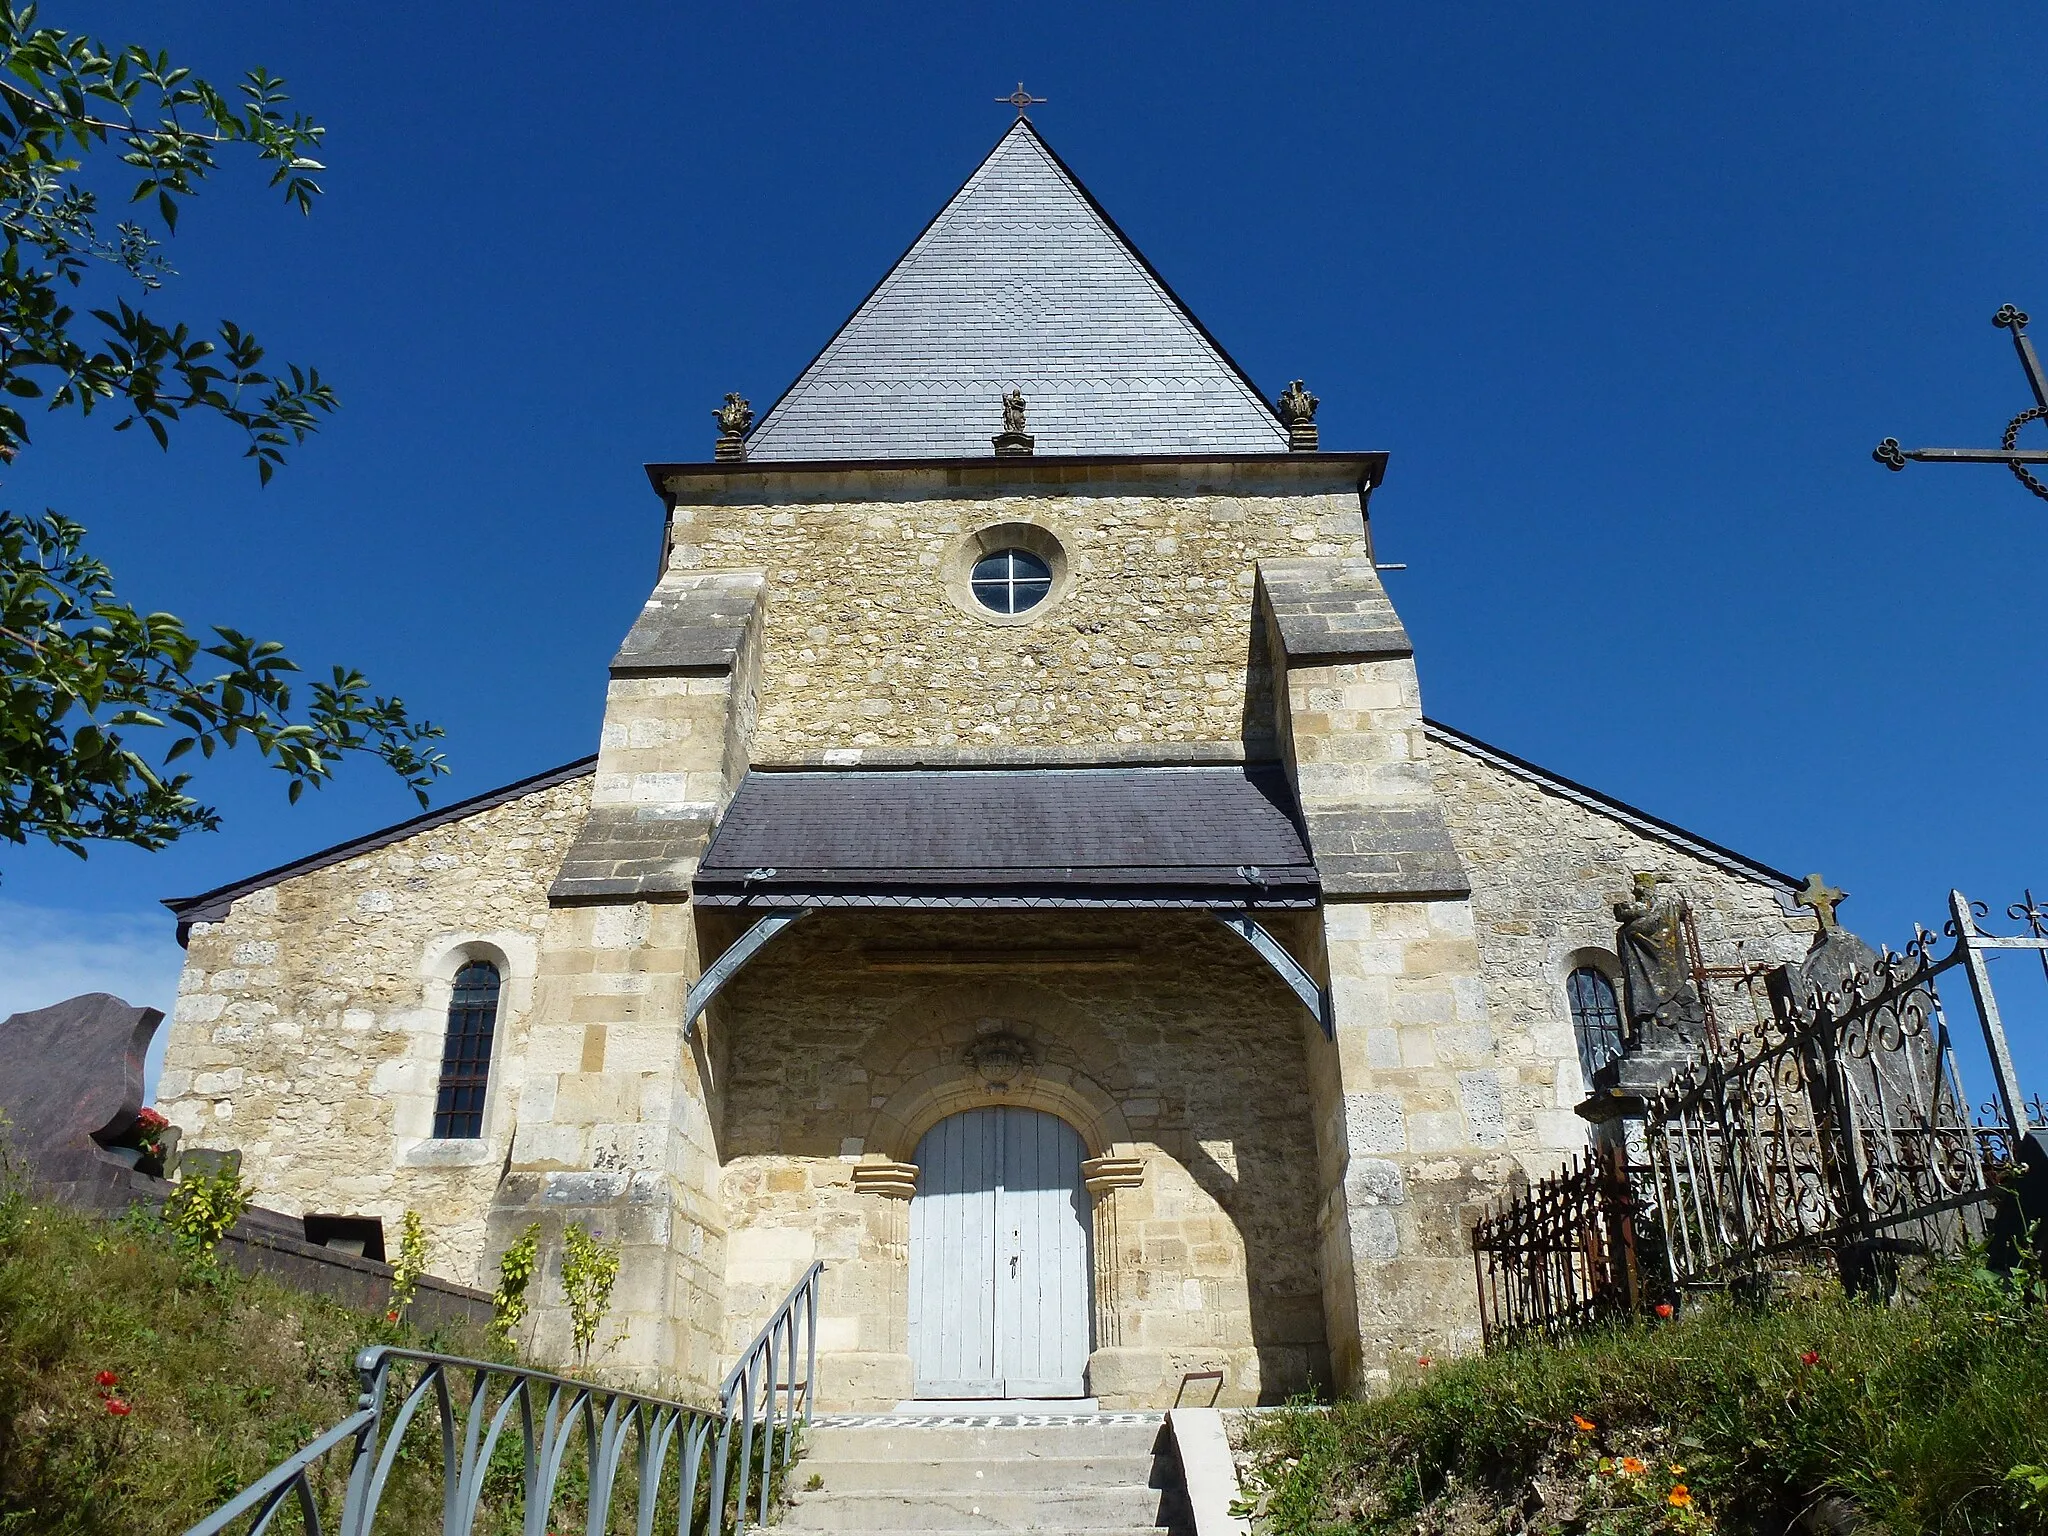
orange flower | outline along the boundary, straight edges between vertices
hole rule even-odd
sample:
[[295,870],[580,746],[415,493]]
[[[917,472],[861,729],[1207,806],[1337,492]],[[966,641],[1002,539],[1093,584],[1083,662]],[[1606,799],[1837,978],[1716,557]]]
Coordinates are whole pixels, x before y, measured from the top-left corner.
[[1585,1434],[1591,1434],[1595,1432],[1597,1427],[1595,1423],[1581,1415],[1574,1413],[1572,1417],[1573,1425],[1578,1432]]
[[1429,1368],[1432,1364],[1432,1357],[1428,1356],[1420,1356],[1417,1361],[1418,1366],[1425,1369]]
[[1693,1504],[1693,1497],[1685,1485],[1681,1483],[1673,1486],[1668,1496],[1668,1501],[1671,1506],[1678,1508],[1687,1508]]
[[1622,1472],[1631,1476],[1640,1476],[1646,1471],[1646,1464],[1638,1458],[1631,1456],[1622,1457],[1619,1464]]

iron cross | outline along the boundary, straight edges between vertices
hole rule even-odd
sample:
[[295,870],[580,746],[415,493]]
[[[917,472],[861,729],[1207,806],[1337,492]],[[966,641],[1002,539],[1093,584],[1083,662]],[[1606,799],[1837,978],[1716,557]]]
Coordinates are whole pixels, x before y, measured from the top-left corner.
[[2030,421],[2048,419],[2048,379],[2025,331],[2029,316],[2009,303],[2001,306],[1992,319],[1995,326],[2010,331],[2013,343],[2037,404],[2015,416],[2005,429],[2002,449],[1901,448],[1897,438],[1885,438],[1873,453],[1873,458],[1895,472],[1904,469],[1906,461],[2002,463],[2036,496],[2048,500],[2048,487],[2025,467],[2030,464],[2048,464],[2048,450],[2019,450],[2015,446],[2020,428]]
[[1036,104],[1044,104],[1046,99],[1030,95],[1019,81],[1014,92],[1008,96],[995,99],[1000,104],[1008,104],[1014,107],[1020,120],[1026,117],[1028,106]]
[[1847,892],[1827,885],[1820,873],[1813,873],[1808,876],[1804,887],[1792,895],[1792,901],[1813,911],[1823,932],[1840,927],[1834,909],[1847,898]]

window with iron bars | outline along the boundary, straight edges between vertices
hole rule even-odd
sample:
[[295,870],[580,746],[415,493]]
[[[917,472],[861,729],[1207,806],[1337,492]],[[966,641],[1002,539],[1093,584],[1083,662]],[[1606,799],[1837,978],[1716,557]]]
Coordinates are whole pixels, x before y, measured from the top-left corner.
[[495,966],[486,961],[470,961],[456,975],[450,1003],[433,1133],[439,1139],[471,1139],[480,1138],[501,980]]
[[1585,1082],[1590,1087],[1597,1070],[1623,1054],[1623,1033],[1619,1006],[1613,983],[1599,968],[1582,965],[1570,974],[1567,985],[1568,1002]]

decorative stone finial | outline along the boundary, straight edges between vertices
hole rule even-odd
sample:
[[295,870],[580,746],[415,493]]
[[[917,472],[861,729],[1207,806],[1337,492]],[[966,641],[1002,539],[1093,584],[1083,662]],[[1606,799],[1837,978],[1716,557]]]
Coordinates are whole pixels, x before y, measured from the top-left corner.
[[1829,887],[1818,872],[1809,874],[1803,888],[1791,896],[1794,904],[1809,908],[1815,915],[1822,933],[1840,928],[1835,908],[1849,897],[1842,889]]
[[1029,456],[1035,452],[1035,438],[1025,431],[1027,402],[1019,389],[1013,388],[1002,396],[1003,431],[992,439],[996,456]]
[[754,414],[748,401],[736,393],[727,393],[723,406],[713,412],[720,429],[720,435],[715,445],[714,458],[719,461],[744,461],[747,457],[745,435],[752,422]]
[[1315,451],[1318,447],[1318,428],[1313,420],[1320,400],[1307,390],[1303,380],[1295,379],[1279,397],[1277,404],[1280,420],[1288,430],[1290,451]]

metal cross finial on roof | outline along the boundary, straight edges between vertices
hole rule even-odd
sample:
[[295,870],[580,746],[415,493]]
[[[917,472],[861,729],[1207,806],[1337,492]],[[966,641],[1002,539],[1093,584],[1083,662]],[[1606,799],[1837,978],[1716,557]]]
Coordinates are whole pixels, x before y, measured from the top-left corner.
[[2048,464],[2048,450],[2019,450],[2015,446],[2020,428],[2032,420],[2048,420],[2048,378],[2025,330],[2030,317],[2010,303],[2001,306],[1992,319],[1996,327],[2011,331],[2013,343],[2037,404],[2015,416],[2006,426],[2001,449],[1949,449],[1945,448],[1903,449],[1896,438],[1885,438],[1873,452],[1873,458],[1894,471],[1904,470],[1906,461],[2002,463],[2036,496],[2048,500],[2048,487],[2024,466]]
[[1047,99],[1030,95],[1019,81],[1014,92],[1007,96],[995,100],[1000,104],[1008,104],[1015,107],[1019,121],[1026,117],[1028,106],[1036,104],[1044,104]]
[[1808,876],[1805,886],[1793,895],[1792,900],[1795,904],[1810,908],[1814,913],[1823,932],[1840,927],[1834,909],[1847,898],[1847,892],[1827,885],[1820,873],[1813,873]]

